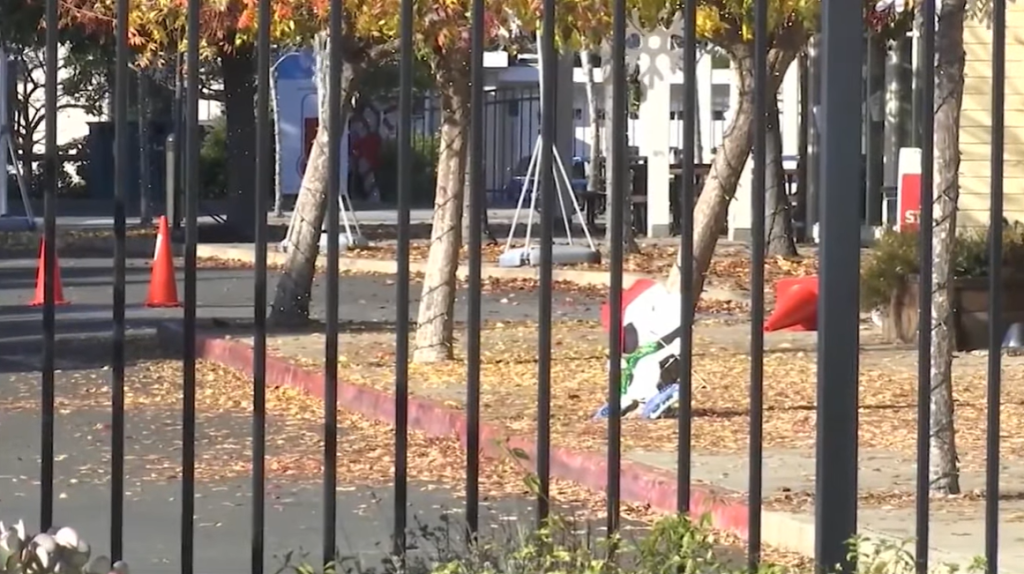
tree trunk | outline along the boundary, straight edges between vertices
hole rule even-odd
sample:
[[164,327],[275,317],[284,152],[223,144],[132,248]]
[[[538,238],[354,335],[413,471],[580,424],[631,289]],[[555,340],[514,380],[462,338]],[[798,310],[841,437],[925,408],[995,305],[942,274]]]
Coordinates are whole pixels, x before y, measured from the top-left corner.
[[[464,193],[462,221],[462,240],[467,241],[470,236],[470,231],[469,226],[471,214],[470,206],[471,184],[468,156],[468,151],[465,173]],[[483,198],[484,204],[481,220],[481,243],[483,244],[485,240],[493,244],[497,244],[497,239],[489,225],[489,221],[486,192]]]
[[773,93],[768,98],[766,182],[765,239],[766,255],[790,257],[797,255],[793,231],[791,206],[787,192],[785,175],[782,159],[782,140],[779,111],[777,97]]
[[445,55],[445,61],[435,68],[441,95],[442,110],[433,224],[426,273],[419,305],[415,344],[412,360],[418,363],[430,363],[453,359],[454,335],[454,307],[456,291],[456,279],[461,243],[461,225],[466,178],[467,142],[470,103],[468,55],[450,54]]
[[[319,252],[319,242],[327,209],[329,175],[328,154],[329,137],[327,115],[329,64],[328,58],[329,42],[324,32],[315,40],[316,72],[315,76],[318,98],[318,129],[308,158],[295,208],[294,220],[287,238],[287,255],[284,272],[277,284],[270,316],[271,323],[278,325],[293,325],[308,322],[312,284],[316,269],[316,262]],[[354,85],[354,70],[346,60],[341,77],[342,96],[341,125],[345,125],[350,109],[351,96]]]
[[[694,250],[691,261],[694,266],[694,293],[699,295],[702,291],[706,272],[709,267],[721,231],[725,225],[729,206],[735,194],[736,188],[751,150],[755,120],[753,105],[754,92],[753,77],[753,53],[750,44],[743,44],[732,47],[730,55],[734,62],[737,76],[736,110],[732,110],[730,123],[716,152],[709,172],[694,209]],[[802,36],[803,31],[789,28],[793,35],[788,42],[777,39],[776,44],[784,46],[771,49],[768,55],[769,74],[768,93],[776,93],[783,73],[794,59],[802,46],[791,40],[794,36]],[[680,252],[677,264],[671,269],[666,286],[671,290],[680,290],[679,266],[683,264],[684,254]],[[695,305],[700,296],[694,298]]]
[[958,195],[959,145],[959,130],[964,78],[965,58],[963,35],[965,0],[942,0],[939,9],[939,24],[936,34],[936,72],[934,120],[934,146],[935,150],[933,212],[934,222],[932,279],[934,290],[932,301],[931,382],[931,464],[930,473],[932,492],[944,494],[960,493],[958,464],[955,441],[952,371],[954,320],[951,304],[952,290],[952,256],[955,240]]
[[240,241],[253,241],[255,228],[255,159],[256,155],[255,134],[255,74],[254,51],[251,45],[243,44],[221,54],[221,59],[224,87],[227,140],[230,144],[227,149],[227,185],[228,191],[227,224],[233,235]]

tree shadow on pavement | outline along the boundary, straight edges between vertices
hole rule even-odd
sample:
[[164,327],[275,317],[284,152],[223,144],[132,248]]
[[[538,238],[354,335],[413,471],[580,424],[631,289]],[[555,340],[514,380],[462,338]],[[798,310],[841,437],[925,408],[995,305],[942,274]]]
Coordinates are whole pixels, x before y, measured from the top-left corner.
[[[60,334],[55,339],[54,352],[55,370],[109,368],[113,361],[113,339],[111,333],[88,332],[73,334],[62,321]],[[39,335],[19,337],[3,337],[11,334],[5,330],[0,336],[0,373],[9,373],[31,371],[41,371],[43,366],[43,337]],[[127,332],[125,336],[126,365],[131,366],[141,362],[178,357],[158,344],[154,324],[152,329],[136,332]],[[109,329],[109,318],[106,323]]]

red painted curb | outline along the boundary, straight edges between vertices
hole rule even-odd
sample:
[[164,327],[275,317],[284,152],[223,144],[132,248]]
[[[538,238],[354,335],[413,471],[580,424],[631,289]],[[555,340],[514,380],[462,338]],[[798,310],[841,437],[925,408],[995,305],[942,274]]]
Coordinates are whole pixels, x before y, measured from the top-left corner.
[[[675,475],[668,471],[632,461],[621,461],[621,499],[632,503],[646,504],[654,509],[668,513],[675,512],[677,495]],[[690,493],[691,515],[710,514],[713,527],[746,538],[748,531],[748,510],[746,505],[735,501],[735,492],[694,483]],[[603,453],[579,452],[556,446],[551,446],[551,476],[568,480],[598,491],[604,491],[607,484],[607,462]],[[410,397],[408,406],[409,428],[434,437],[450,437],[457,434],[462,445],[466,445],[467,421],[463,412],[449,408],[428,399]],[[339,382],[338,401],[345,408],[370,418],[394,423],[395,418],[394,396],[369,387]],[[252,376],[253,348],[245,343],[225,338],[196,334],[197,358],[217,362]],[[296,388],[322,399],[324,394],[323,373],[278,357],[268,356],[266,362],[266,379],[274,385]],[[511,436],[506,430],[497,425],[481,423],[481,450],[484,455],[495,457],[505,455],[505,448],[520,448],[529,456],[528,466],[533,466],[536,459],[536,443],[532,438]],[[181,328],[175,324],[162,324],[158,330],[159,340],[168,345],[181,345]]]

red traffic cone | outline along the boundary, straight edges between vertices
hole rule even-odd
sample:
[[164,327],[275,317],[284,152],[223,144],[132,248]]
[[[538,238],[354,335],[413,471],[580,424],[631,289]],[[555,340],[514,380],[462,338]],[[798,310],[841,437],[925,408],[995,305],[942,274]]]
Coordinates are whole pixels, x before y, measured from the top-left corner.
[[150,283],[147,298],[145,302],[146,307],[168,308],[181,306],[177,296],[177,290],[173,259],[166,215],[160,217],[155,252],[152,266]]
[[798,327],[804,330],[812,330],[816,327],[818,293],[817,289],[806,282],[799,282],[784,290],[780,289],[777,297],[775,309],[764,325],[764,331],[769,332]]
[[[35,307],[45,305],[45,271],[46,267],[45,252],[45,238],[41,238],[39,251],[37,271],[37,279],[34,298],[28,305]],[[61,279],[59,261],[55,250],[54,255],[54,305],[65,305],[70,303],[64,299]]]

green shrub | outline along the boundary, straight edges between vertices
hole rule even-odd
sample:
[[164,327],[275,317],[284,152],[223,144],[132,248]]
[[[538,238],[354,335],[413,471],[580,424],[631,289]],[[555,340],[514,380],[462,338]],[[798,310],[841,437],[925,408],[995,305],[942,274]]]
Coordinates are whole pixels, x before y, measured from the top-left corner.
[[[437,165],[440,143],[439,135],[415,133],[412,136],[412,199],[415,204],[432,205],[436,183]],[[398,172],[398,140],[388,138],[381,143],[379,164],[375,175],[380,191],[382,201],[389,203],[397,202]]]
[[[618,535],[611,538],[596,536],[589,527],[557,515],[550,516],[539,530],[515,521],[503,520],[498,528],[481,530],[471,541],[466,541],[467,526],[444,513],[441,525],[433,528],[422,525],[406,534],[406,548],[416,549],[403,562],[393,557],[383,558],[380,569],[364,566],[356,556],[338,556],[324,568],[312,565],[304,554],[287,553],[275,574],[811,574],[814,568],[784,566],[763,561],[754,573],[748,567],[744,558],[713,530],[710,515],[706,514],[696,521],[685,515],[666,516],[633,536]],[[848,544],[850,561],[856,560],[858,574],[916,574],[914,557],[907,549],[911,542],[854,538]],[[986,571],[984,559],[976,558],[965,569],[953,564],[941,564],[929,571],[935,574],[954,574],[961,571],[980,574]],[[510,460],[528,461],[527,452],[498,441]],[[538,497],[539,481],[535,474],[529,472],[523,481],[527,491]]]
[[[694,574],[751,574],[743,557],[712,531],[707,516],[696,522],[678,515],[659,520],[633,541],[621,536],[610,541],[579,529],[575,523],[554,516],[543,529],[531,531],[522,528],[510,535],[506,524],[503,535],[484,534],[473,544],[457,541],[451,532],[460,526],[421,531],[419,535],[407,537],[407,542],[419,549],[428,549],[428,556],[408,556],[403,563],[391,557],[382,559],[380,567],[365,566],[354,556],[339,556],[325,568],[314,566],[307,555],[286,554],[276,574]],[[917,568],[911,549],[913,542],[859,537],[849,541],[848,556],[857,563],[857,574],[916,574]],[[982,573],[986,571],[984,558],[976,557],[967,564],[938,563],[928,569],[930,574]],[[753,574],[812,574],[814,569],[811,565],[791,566],[763,561]]]
[[226,116],[222,115],[213,120],[205,131],[200,151],[199,171],[200,185],[200,196],[205,199],[211,199],[225,197],[228,189],[227,174],[227,135]]
[[[902,286],[907,279],[918,274],[920,270],[919,251],[920,233],[916,230],[899,231],[889,230],[884,233],[874,245],[870,254],[864,259],[861,270],[860,300],[862,309],[866,311],[888,304],[892,293]],[[953,257],[953,274],[955,278],[979,278],[988,276],[989,258],[988,230],[960,230],[957,235]],[[1003,228],[1003,267],[1009,270],[1024,272],[1024,225],[1016,222]]]

